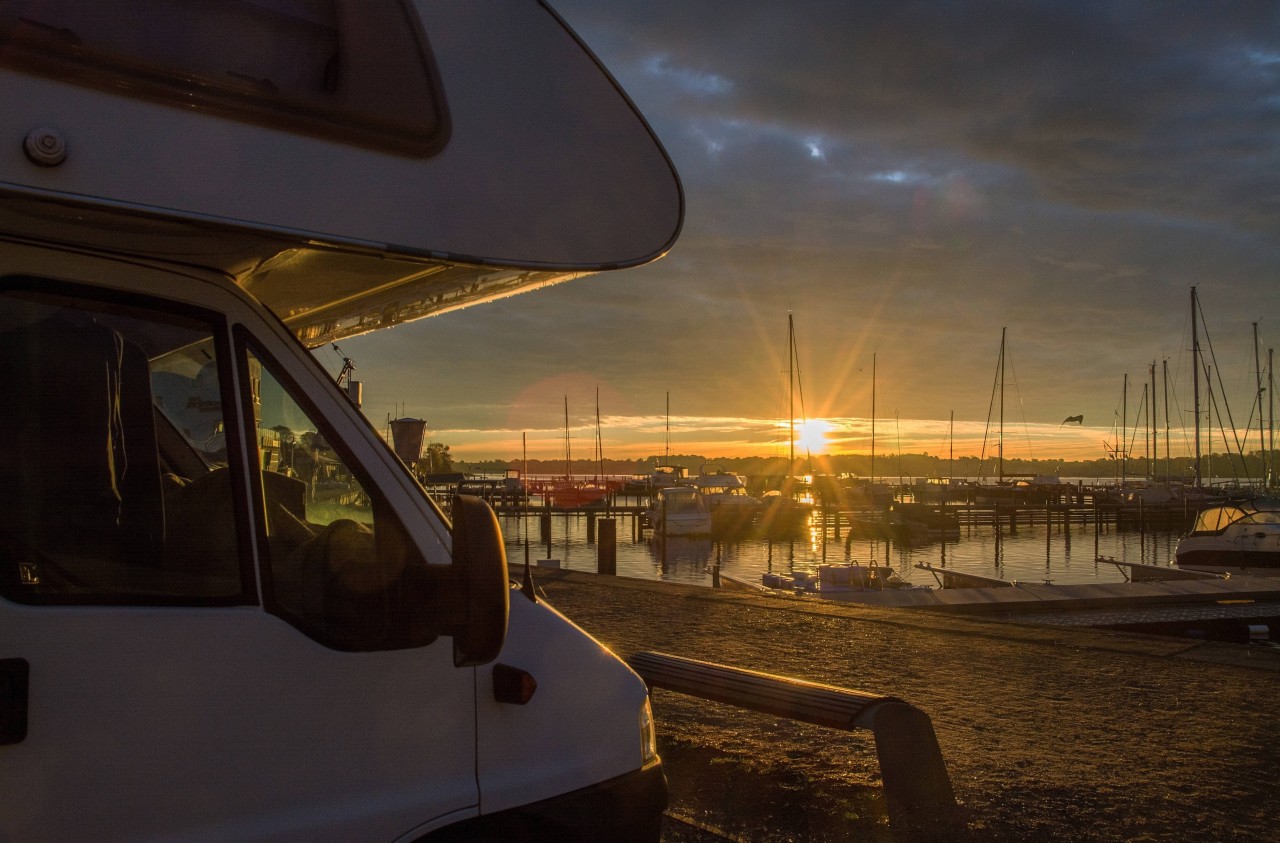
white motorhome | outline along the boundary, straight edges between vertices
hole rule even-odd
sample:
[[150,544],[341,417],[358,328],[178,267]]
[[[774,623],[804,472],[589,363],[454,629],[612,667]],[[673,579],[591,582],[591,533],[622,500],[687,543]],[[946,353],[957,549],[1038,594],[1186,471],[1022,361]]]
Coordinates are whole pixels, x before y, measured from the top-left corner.
[[322,343],[575,277],[657,259],[676,239],[684,212],[681,188],[667,155],[626,96],[551,8],[530,0],[0,0],[0,354],[7,388],[0,424],[0,840],[404,841],[458,839],[656,839],[666,794],[644,683],[618,659],[548,606],[511,590],[496,519],[482,501],[457,498],[448,519],[307,351]]

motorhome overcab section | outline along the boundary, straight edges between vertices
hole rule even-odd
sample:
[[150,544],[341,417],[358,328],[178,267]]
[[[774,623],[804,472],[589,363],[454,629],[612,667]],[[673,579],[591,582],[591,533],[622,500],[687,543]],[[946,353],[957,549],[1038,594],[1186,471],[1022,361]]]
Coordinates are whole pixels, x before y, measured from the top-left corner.
[[[656,840],[666,792],[644,683],[618,659],[550,607],[512,594],[495,517],[478,499],[457,498],[448,521],[307,351],[308,346],[595,271],[653,260],[674,242],[683,212],[680,185],[660,144],[615,83],[550,8],[537,2],[357,2],[345,0],[125,0],[0,1],[0,132],[13,142],[0,145],[0,346],[12,394],[0,407],[0,839],[385,840],[490,839],[504,834],[553,839]],[[365,96],[384,83],[410,98]]]

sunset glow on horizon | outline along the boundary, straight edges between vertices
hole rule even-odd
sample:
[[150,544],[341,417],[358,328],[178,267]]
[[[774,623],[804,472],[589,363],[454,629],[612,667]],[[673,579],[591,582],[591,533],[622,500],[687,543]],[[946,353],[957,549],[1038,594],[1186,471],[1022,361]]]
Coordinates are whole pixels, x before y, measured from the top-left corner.
[[[774,419],[678,416],[670,419],[671,443],[666,451],[664,420],[647,417],[601,416],[601,434],[604,456],[608,460],[639,460],[670,455],[700,455],[709,459],[755,457],[784,458],[788,455],[786,425]],[[943,459],[968,457],[996,457],[999,432],[980,421],[956,421],[951,432],[949,419],[877,419],[874,454],[887,459],[897,454],[926,454]],[[554,426],[522,430],[489,430],[428,428],[428,441],[447,443],[454,458],[461,461],[508,460],[563,460],[565,456],[565,431]],[[1005,459],[1052,460],[1091,460],[1107,458],[1117,436],[1114,430],[1078,425],[1028,424],[1006,425],[1003,447]],[[844,418],[797,420],[795,458],[872,454],[870,418]],[[570,425],[570,444],[574,461],[593,458],[594,422]],[[1191,452],[1190,432],[1172,429],[1170,451],[1175,458]],[[1145,457],[1143,434],[1131,435],[1130,458]],[[1156,457],[1164,457],[1164,431],[1160,431]]]

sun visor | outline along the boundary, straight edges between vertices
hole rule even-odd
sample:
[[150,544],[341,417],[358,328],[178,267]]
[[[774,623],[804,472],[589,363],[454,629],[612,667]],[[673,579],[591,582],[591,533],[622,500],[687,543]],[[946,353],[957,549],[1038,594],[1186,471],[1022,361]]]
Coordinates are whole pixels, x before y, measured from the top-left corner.
[[[361,277],[360,260],[380,262],[373,276],[384,287],[460,264],[471,268],[464,289],[484,286],[500,295],[578,273],[641,264],[664,254],[680,232],[683,194],[672,164],[654,134],[609,74],[549,7],[533,0],[258,0],[254,4],[229,0],[0,0],[0,191],[51,207],[85,207],[93,213],[180,223],[184,231],[231,232],[290,247],[263,261],[276,278],[296,283],[285,264],[321,273],[338,261],[349,280]],[[58,237],[99,246],[103,235],[62,219]],[[333,319],[354,319],[361,307],[333,308],[334,296],[314,290],[311,312],[329,307]],[[239,253],[230,271],[248,287],[269,285]],[[205,250],[198,262],[218,265],[217,247]],[[362,293],[354,282],[343,290],[348,305]],[[422,302],[453,288],[439,283]],[[287,310],[294,298],[280,294],[276,306]],[[523,270],[498,277],[485,267]],[[405,274],[388,271],[404,260]]]

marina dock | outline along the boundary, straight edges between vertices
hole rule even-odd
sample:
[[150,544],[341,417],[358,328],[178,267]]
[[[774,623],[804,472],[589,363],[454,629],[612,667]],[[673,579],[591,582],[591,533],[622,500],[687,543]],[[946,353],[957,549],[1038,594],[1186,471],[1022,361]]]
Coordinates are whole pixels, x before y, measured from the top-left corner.
[[[992,526],[1015,533],[1022,526],[1049,525],[1068,527],[1092,525],[1141,530],[1189,527],[1200,510],[1196,505],[1161,506],[1123,505],[1089,497],[1079,502],[1057,502],[1045,504],[1000,503],[996,504],[960,503],[930,504],[931,508],[955,517],[962,527]],[[640,517],[651,503],[647,495],[612,495],[606,504],[582,507],[552,507],[545,497],[535,494],[518,501],[495,494],[490,500],[498,515],[519,515],[548,513],[600,517],[606,513],[626,517]],[[834,505],[818,503],[811,505],[814,518],[839,541],[854,521],[882,515],[884,507]],[[447,501],[448,495],[438,493],[436,498]]]
[[[871,590],[838,592],[819,599],[887,608],[924,610],[954,614],[983,615],[1007,620],[1100,628],[1162,628],[1175,635],[1200,630],[1200,638],[1222,633],[1246,643],[1250,626],[1267,626],[1262,638],[1269,638],[1280,617],[1280,578],[1256,577],[1209,578],[1067,585],[1013,582],[1001,587]],[[1239,633],[1235,636],[1220,631],[1224,626]]]

